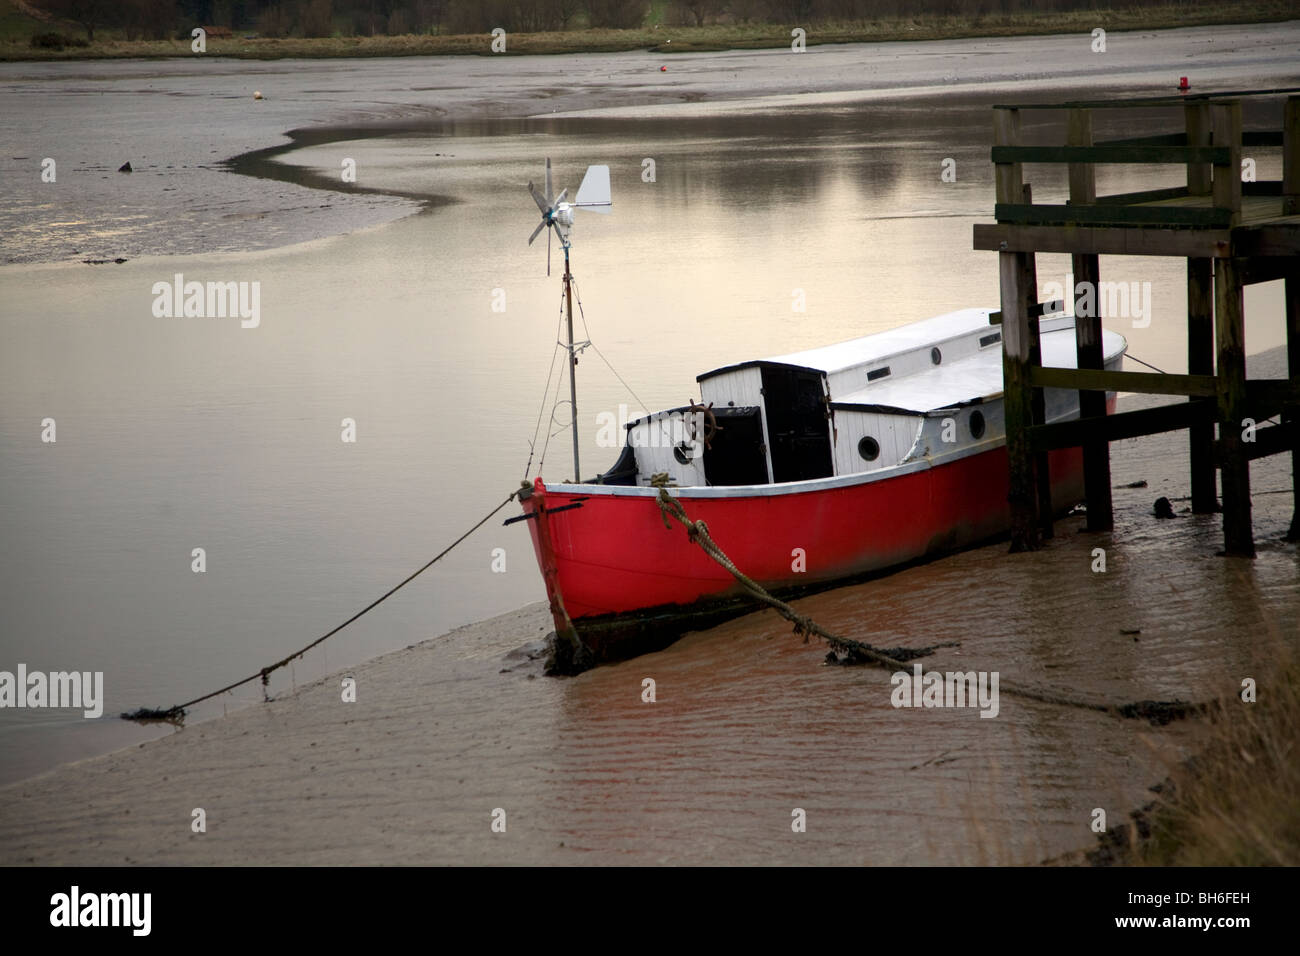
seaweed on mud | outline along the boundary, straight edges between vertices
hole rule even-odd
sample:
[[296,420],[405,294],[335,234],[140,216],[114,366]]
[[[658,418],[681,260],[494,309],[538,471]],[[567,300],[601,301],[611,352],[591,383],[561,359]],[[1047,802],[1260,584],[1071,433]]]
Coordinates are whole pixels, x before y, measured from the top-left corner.
[[[895,661],[905,663],[916,659],[933,655],[939,648],[959,646],[957,642],[947,642],[936,645],[918,648],[898,647],[875,649],[881,654]],[[844,666],[860,666],[875,663],[850,646],[848,649],[839,652],[832,650],[826,654],[825,663],[829,665]]]
[[185,709],[181,707],[176,707],[160,709],[141,707],[134,711],[120,713],[120,718],[143,723],[166,723],[178,727],[183,726],[186,713]]
[[1203,703],[1198,704],[1179,700],[1169,701],[1141,700],[1117,706],[1113,709],[1123,717],[1131,719],[1145,719],[1154,726],[1164,726],[1176,720],[1182,720],[1194,715],[1201,715],[1207,712],[1208,706]]

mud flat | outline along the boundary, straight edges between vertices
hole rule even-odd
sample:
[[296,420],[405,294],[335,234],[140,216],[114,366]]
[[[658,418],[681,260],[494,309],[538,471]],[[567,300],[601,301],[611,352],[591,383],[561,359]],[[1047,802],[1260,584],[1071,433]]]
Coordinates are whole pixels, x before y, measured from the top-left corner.
[[[385,59],[245,61],[219,58],[162,60],[0,63],[0,111],[6,118],[6,145],[0,165],[0,262],[43,262],[262,249],[343,233],[405,216],[438,199],[435,160],[427,183],[412,195],[386,195],[344,185],[340,177],[308,179],[257,166],[257,176],[230,177],[225,161],[302,140],[326,141],[394,128],[446,133],[510,129],[537,133],[549,116],[595,110],[607,118],[677,115],[667,111],[787,110],[878,98],[925,97],[1024,98],[1051,90],[1136,93],[1171,92],[1181,75],[1191,74],[1194,90],[1295,86],[1300,21],[1111,33],[1106,54],[1091,54],[1089,34],[832,45],[794,56],[787,50],[740,50],[672,55],[644,52],[504,57],[409,57]],[[58,160],[57,190],[42,180],[40,163],[45,156]],[[135,173],[115,172],[127,160]]]

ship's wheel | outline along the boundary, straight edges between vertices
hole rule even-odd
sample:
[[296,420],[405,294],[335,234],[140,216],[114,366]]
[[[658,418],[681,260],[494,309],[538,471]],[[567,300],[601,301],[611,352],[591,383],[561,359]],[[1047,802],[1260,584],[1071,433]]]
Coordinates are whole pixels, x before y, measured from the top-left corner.
[[[713,401],[707,405],[696,404],[692,398],[689,402],[688,412],[693,415],[700,412],[704,417],[703,434],[702,439],[706,449],[711,450],[711,441],[722,428],[717,423],[716,417],[712,410]],[[693,438],[701,437],[693,434]]]

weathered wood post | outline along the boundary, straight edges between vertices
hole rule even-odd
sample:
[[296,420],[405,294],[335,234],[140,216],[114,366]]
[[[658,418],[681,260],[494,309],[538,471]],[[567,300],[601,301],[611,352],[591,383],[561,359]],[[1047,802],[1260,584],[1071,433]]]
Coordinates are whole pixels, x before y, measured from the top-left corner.
[[[1054,512],[1052,500],[1049,456],[1046,451],[1039,451],[1035,453],[1035,464],[1037,507],[1040,533],[1043,539],[1051,539],[1054,535]],[[1027,272],[1025,284],[1026,307],[1032,311],[1038,304],[1038,287],[1035,252],[1027,254]],[[1029,362],[1031,367],[1042,365],[1041,334],[1038,318],[1031,317],[1029,323]],[[1046,422],[1045,391],[1036,387],[1031,390],[1031,424],[1040,425]],[[1032,185],[1024,182],[1022,190],[1022,202],[1026,205],[1032,205]]]
[[[1293,273],[1285,278],[1285,299],[1288,369],[1288,376],[1293,380],[1300,378],[1300,274]],[[1293,517],[1286,537],[1287,541],[1300,541],[1300,414],[1293,405],[1283,413],[1283,421],[1290,428],[1293,442],[1291,451],[1293,502]]]
[[[1213,259],[1196,257],[1187,259],[1188,373],[1194,375],[1213,375],[1215,343],[1213,317]],[[1216,483],[1217,474],[1213,454],[1214,426],[1212,422],[1193,423],[1189,428],[1191,504],[1194,513],[1211,513],[1219,510]],[[1208,102],[1196,102],[1184,106],[1187,146],[1211,146],[1212,128]],[[1189,196],[1210,196],[1212,191],[1212,165],[1205,163],[1188,163],[1187,182]]]
[[[1004,406],[1008,460],[1011,552],[1034,550],[1040,545],[1035,457],[1029,445],[1028,430],[1033,418],[1032,393],[1029,376],[1031,354],[1030,309],[1030,282],[1032,270],[1030,254],[999,250],[1000,303],[1002,315]],[[1021,163],[995,163],[996,201],[1000,204],[1018,204],[1023,199],[1023,172]],[[1020,113],[1017,109],[994,108],[994,141],[997,146],[1020,146]]]
[[[1285,103],[1283,122],[1283,215],[1300,215],[1300,96],[1290,96]],[[1292,380],[1300,378],[1300,275],[1294,270],[1284,278],[1288,367],[1288,375]],[[1300,541],[1300,416],[1293,405],[1284,412],[1283,420],[1291,428],[1294,443],[1291,450],[1293,499],[1293,517],[1287,536],[1288,541]]]
[[[1300,96],[1292,96],[1287,99],[1284,109],[1283,128],[1283,215],[1293,215],[1300,214]],[[1290,373],[1295,374],[1296,370],[1292,369]]]
[[[1249,466],[1242,440],[1243,420],[1248,414],[1245,361],[1243,287],[1239,263],[1233,258],[1216,258],[1215,263],[1215,320],[1218,355],[1218,401],[1219,443],[1222,453],[1223,522],[1226,554],[1253,557],[1255,553],[1252,529]],[[1215,208],[1230,210],[1232,228],[1239,225],[1241,204],[1241,165],[1242,114],[1240,101],[1228,101],[1211,106],[1214,146],[1227,148],[1226,162],[1214,163],[1212,188]]]
[[[1074,302],[1077,368],[1100,370],[1104,368],[1102,325],[1099,290],[1099,255],[1074,253],[1071,257],[1074,284],[1087,283],[1091,293],[1086,299],[1094,305],[1091,309],[1080,309],[1081,296],[1076,296],[1074,289],[1065,290]],[[1085,495],[1087,503],[1087,530],[1093,533],[1113,529],[1113,512],[1108,441],[1088,441],[1083,447]],[[1096,203],[1095,168],[1092,163],[1069,163],[1068,168],[1070,205],[1092,205]],[[1091,110],[1074,108],[1069,110],[1067,122],[1067,146],[1093,146]],[[1106,392],[1079,391],[1080,419],[1106,415]]]

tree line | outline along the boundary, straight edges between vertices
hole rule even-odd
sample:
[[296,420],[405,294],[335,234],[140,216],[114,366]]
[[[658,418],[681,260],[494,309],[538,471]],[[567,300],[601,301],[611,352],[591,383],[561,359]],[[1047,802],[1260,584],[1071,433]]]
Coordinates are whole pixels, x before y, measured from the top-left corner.
[[[1021,13],[1025,10],[1024,0],[671,0],[656,2],[649,0],[29,0],[29,4],[82,27],[93,41],[95,29],[118,29],[129,39],[158,39],[186,35],[193,26],[219,26],[240,33],[271,37],[300,36],[304,37],[484,33],[500,27],[512,32],[561,31],[588,28],[630,29],[644,26],[653,12],[669,25],[772,23],[805,27],[826,23],[864,21],[922,14],[960,16]],[[1034,11],[1071,11],[1111,5],[1097,0],[1033,0]],[[1127,7],[1170,6],[1170,0],[1115,0],[1114,5]]]

